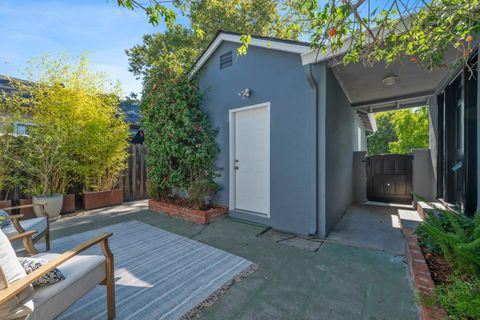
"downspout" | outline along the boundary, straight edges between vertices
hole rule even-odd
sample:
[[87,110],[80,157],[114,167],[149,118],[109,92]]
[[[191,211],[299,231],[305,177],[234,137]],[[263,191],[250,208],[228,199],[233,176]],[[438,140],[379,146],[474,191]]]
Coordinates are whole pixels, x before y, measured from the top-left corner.
[[305,75],[310,87],[310,105],[311,117],[309,123],[309,132],[314,132],[310,145],[312,146],[310,155],[314,164],[314,174],[311,175],[311,184],[310,193],[312,210],[314,213],[310,226],[310,235],[318,235],[318,217],[319,213],[318,196],[318,176],[319,171],[318,158],[318,97],[318,84],[314,76],[313,64],[304,65]]

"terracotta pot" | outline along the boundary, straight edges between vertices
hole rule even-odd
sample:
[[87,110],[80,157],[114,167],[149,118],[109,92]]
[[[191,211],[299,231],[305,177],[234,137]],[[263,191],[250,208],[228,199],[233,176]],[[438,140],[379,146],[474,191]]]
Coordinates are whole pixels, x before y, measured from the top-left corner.
[[[36,217],[33,208],[23,208],[19,210],[20,215],[21,214],[23,214],[23,219],[31,219]],[[25,205],[32,204],[32,199],[20,199],[19,204],[20,205]]]
[[63,196],[63,203],[61,211],[62,215],[64,213],[70,213],[75,211],[75,194],[68,194]]
[[0,209],[9,207],[13,206],[11,204],[11,200],[1,200],[0,203]]
[[83,209],[88,210],[105,207],[116,205],[123,203],[123,189],[116,189],[111,191],[91,192],[84,192],[82,197]]
[[[63,201],[63,195],[59,194],[53,194],[55,195],[36,196],[32,198],[32,202],[33,204],[40,203],[45,203],[45,211],[49,216],[50,217],[57,217],[59,216],[62,209]],[[39,207],[34,207],[34,211],[37,216],[38,217],[42,217],[42,215]]]

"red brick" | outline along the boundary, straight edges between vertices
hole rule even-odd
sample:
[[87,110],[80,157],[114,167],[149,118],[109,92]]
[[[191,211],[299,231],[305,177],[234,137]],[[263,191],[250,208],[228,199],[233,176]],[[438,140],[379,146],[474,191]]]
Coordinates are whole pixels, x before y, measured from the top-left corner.
[[[406,238],[406,245],[405,260],[406,260],[410,270],[411,280],[416,291],[424,295],[431,295],[434,293],[435,287],[434,283],[417,239],[414,235],[408,235]],[[423,320],[431,320],[446,319],[447,315],[445,311],[437,307],[430,307],[422,304],[421,308]]]
[[226,215],[228,212],[228,208],[224,207],[219,207],[211,209],[207,211],[178,206],[174,204],[163,201],[149,200],[149,208],[151,211],[163,213],[171,217],[174,217],[185,220],[200,224],[207,224],[219,217]]

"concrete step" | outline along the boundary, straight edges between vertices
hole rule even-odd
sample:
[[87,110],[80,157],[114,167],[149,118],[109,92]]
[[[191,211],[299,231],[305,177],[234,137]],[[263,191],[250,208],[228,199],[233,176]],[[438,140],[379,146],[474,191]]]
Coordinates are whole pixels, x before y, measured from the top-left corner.
[[447,209],[442,203],[438,202],[428,202],[419,201],[417,204],[417,211],[422,219],[423,220],[425,220],[425,218],[428,212],[433,210],[436,209],[446,210]]
[[415,229],[419,224],[423,222],[423,219],[419,213],[419,212],[414,210],[398,209],[397,211],[400,221],[402,227],[402,231],[405,235],[409,235],[413,233]]

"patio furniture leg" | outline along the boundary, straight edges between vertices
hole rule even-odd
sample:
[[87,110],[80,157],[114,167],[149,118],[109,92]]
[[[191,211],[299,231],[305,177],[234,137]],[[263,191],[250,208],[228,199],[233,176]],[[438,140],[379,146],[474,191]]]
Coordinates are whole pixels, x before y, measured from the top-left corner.
[[106,286],[107,292],[107,297],[108,319],[110,320],[114,319],[116,315],[115,296],[115,289],[114,268],[114,264],[113,255],[108,245],[108,239],[106,239],[100,243],[100,246],[104,255],[106,259],[105,264],[106,262],[106,278],[104,282]]
[[[50,237],[49,226],[48,226],[45,234],[45,238],[46,250],[47,252],[50,251]],[[47,222],[48,224],[48,219]]]

